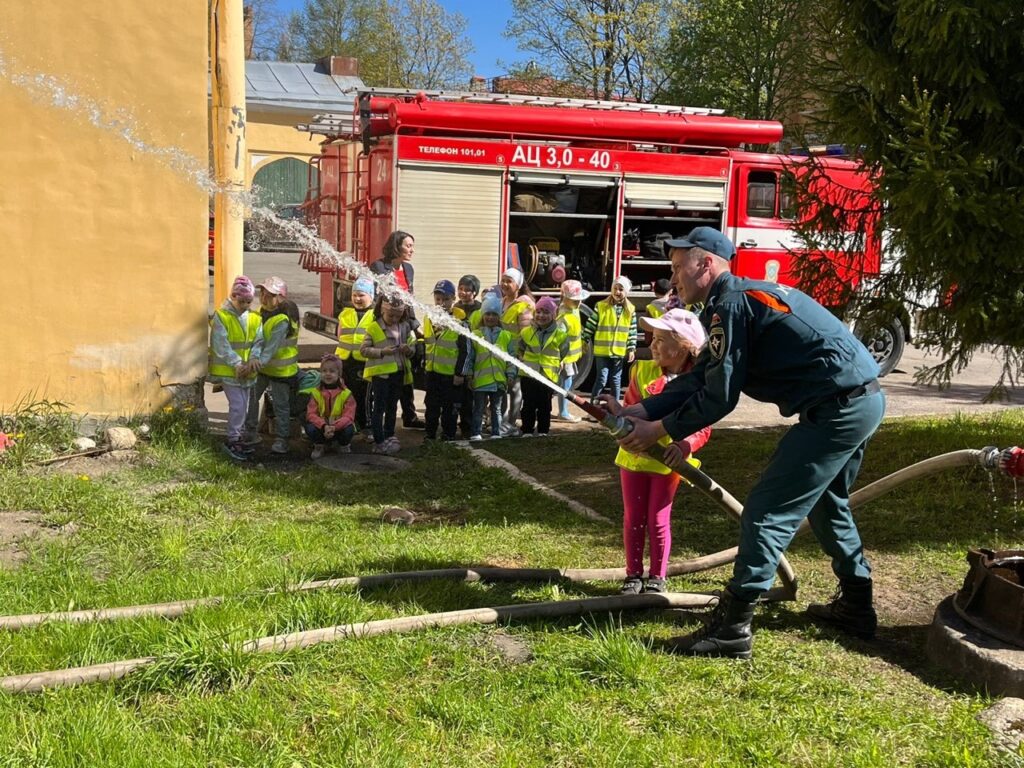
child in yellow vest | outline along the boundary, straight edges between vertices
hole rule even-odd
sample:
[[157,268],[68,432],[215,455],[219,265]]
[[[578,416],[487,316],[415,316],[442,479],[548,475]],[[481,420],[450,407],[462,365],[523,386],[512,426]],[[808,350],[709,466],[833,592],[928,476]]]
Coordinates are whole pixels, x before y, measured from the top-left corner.
[[[578,280],[565,280],[561,286],[561,303],[559,307],[557,318],[568,338],[568,352],[563,360],[559,380],[560,386],[567,391],[571,390],[574,379],[578,371],[577,363],[582,358],[582,326],[579,306],[589,295]],[[569,412],[569,400],[559,395],[557,420],[577,423],[580,419]]]
[[[501,400],[510,382],[516,378],[517,369],[513,364],[505,361],[483,346],[474,343],[469,346],[462,374],[468,379],[473,393],[474,405],[471,441],[481,441],[485,408],[490,412],[490,432],[492,439],[500,439],[502,434]],[[482,325],[473,334],[489,342],[514,357],[517,352],[516,344],[511,333],[501,327],[502,304],[497,292],[486,295],[481,307]]]
[[[557,382],[562,360],[569,349],[566,332],[554,321],[558,306],[552,298],[545,296],[536,302],[533,325],[522,330],[520,342],[520,357],[528,367],[538,372],[552,382]],[[531,377],[524,375],[520,377],[523,401],[522,408],[522,437],[532,437],[536,425],[537,436],[546,436],[550,430],[552,389]]]
[[412,359],[416,342],[414,331],[416,323],[408,306],[398,299],[388,299],[382,295],[377,300],[373,313],[373,320],[367,325],[366,332],[360,351],[365,358],[364,377],[370,384],[371,395],[370,418],[374,441],[372,452],[394,456],[400,449],[400,442],[394,437],[398,404],[404,385],[412,383]]
[[[449,441],[455,439],[459,403],[456,390],[463,385],[462,371],[466,355],[466,338],[450,328],[442,327],[434,322],[437,318],[427,315],[423,323],[426,350],[425,439],[436,440],[439,422],[442,432],[442,439]],[[442,279],[435,284],[433,293],[435,306],[448,314],[452,321],[459,322],[451,314],[456,298],[456,287],[451,281]]]
[[242,442],[244,426],[252,390],[256,382],[256,365],[252,358],[258,355],[263,343],[260,316],[250,309],[255,296],[255,287],[250,279],[244,275],[236,278],[232,286],[229,297],[210,319],[210,335],[208,381],[221,383],[228,405],[226,452],[235,460],[246,460],[253,451]]
[[372,434],[370,427],[368,411],[368,385],[363,376],[365,360],[360,350],[366,334],[366,327],[373,318],[372,310],[375,294],[375,286],[371,278],[361,277],[354,281],[351,292],[351,307],[344,308],[338,316],[338,336],[339,342],[334,354],[342,361],[342,377],[355,398],[357,428],[362,430],[365,438],[369,439]]
[[305,432],[314,445],[311,454],[311,459],[317,459],[323,456],[325,449],[334,446],[340,452],[350,452],[350,445],[355,433],[354,421],[356,410],[355,397],[342,378],[342,362],[336,355],[325,355],[320,365],[320,382],[317,388],[312,390],[309,402],[307,406]]
[[257,433],[260,400],[264,392],[269,389],[273,412],[276,437],[270,451],[280,454],[288,453],[292,399],[292,386],[298,371],[298,348],[299,318],[289,316],[289,309],[297,314],[297,307],[292,308],[287,301],[287,286],[284,280],[273,275],[258,286],[264,343],[259,354],[253,357],[258,373],[255,389],[250,400],[246,421],[246,444],[252,446],[259,445],[261,441]]
[[[502,302],[502,327],[512,335],[514,343],[518,347],[522,330],[530,326],[533,318],[534,297],[526,284],[523,272],[516,268],[508,268],[502,275],[499,282],[499,289]],[[515,423],[521,415],[522,401],[521,381],[518,377],[513,381],[509,382],[506,396],[503,402],[504,421],[503,434],[513,436],[518,433]]]
[[[626,558],[626,577],[621,590],[624,595],[642,592],[665,592],[666,571],[671,547],[670,519],[673,501],[681,477],[661,463],[647,457],[635,455],[620,448],[615,462],[619,466],[624,509],[624,542]],[[625,403],[630,405],[661,392],[670,379],[691,370],[706,340],[706,334],[696,314],[682,309],[673,309],[657,319],[643,317],[642,324],[653,331],[652,360],[637,362],[632,368]],[[665,437],[660,445],[668,452],[679,452],[683,458],[690,457],[707,442],[711,431],[709,426],[676,443]],[[645,539],[650,539],[650,567],[646,585],[642,582]],[[614,413],[621,409],[618,403],[606,397],[604,406]],[[693,458],[690,463],[700,464]]]
[[619,401],[621,390],[621,377],[625,363],[632,363],[637,343],[637,315],[635,307],[628,299],[632,284],[628,277],[620,275],[613,283],[610,296],[596,304],[594,314],[589,318],[583,333],[583,339],[592,347],[596,369],[591,401],[596,401],[606,384],[610,385],[614,399]]
[[[472,274],[465,274],[459,280],[457,286],[458,301],[454,305],[453,314],[456,318],[463,319],[470,329],[475,331],[482,326],[482,301],[477,298],[481,287],[479,278]],[[456,388],[456,396],[459,415],[459,426],[462,438],[467,440],[472,434],[472,424],[474,404],[474,397],[468,381]],[[467,349],[473,345],[467,345]]]

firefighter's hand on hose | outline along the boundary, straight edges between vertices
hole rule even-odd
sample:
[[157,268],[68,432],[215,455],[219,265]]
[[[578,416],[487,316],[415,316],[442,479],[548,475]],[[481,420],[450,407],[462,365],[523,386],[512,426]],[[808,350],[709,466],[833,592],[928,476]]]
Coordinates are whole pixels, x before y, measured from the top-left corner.
[[634,425],[633,432],[618,441],[620,446],[633,453],[640,453],[656,445],[659,440],[667,434],[660,420],[654,422],[632,417],[628,419]]
[[684,464],[686,464],[691,452],[688,444],[684,442],[680,443],[675,442],[666,447],[662,460],[665,465],[672,469],[677,470],[681,469]]
[[622,405],[613,397],[611,395],[601,394],[598,399],[602,407],[612,415],[617,416],[621,415],[624,409]]

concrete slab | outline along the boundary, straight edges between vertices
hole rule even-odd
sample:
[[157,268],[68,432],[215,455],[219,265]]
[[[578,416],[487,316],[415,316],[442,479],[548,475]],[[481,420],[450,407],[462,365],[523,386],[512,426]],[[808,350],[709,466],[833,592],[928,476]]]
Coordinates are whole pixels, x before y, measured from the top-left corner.
[[983,688],[992,696],[1024,697],[1024,650],[992,638],[964,621],[954,609],[952,595],[941,602],[937,608],[929,631],[926,649],[927,655],[932,662],[978,688]]

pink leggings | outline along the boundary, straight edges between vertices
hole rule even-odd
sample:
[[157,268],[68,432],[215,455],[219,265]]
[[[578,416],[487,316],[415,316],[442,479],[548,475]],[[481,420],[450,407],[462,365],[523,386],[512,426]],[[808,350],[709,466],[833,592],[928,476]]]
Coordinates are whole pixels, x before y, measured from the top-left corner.
[[681,478],[675,473],[664,475],[645,472],[636,472],[620,468],[620,473],[624,510],[624,529],[623,534],[626,557],[626,571],[628,576],[640,576],[643,572],[643,559],[645,540],[649,534],[651,562],[649,576],[655,578],[665,578],[671,545],[670,518],[673,500]]

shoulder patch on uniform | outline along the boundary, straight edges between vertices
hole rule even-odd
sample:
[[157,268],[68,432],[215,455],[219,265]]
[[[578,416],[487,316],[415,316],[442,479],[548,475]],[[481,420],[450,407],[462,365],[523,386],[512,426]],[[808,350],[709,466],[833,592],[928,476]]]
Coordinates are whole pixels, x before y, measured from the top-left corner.
[[721,320],[720,316],[715,312],[712,316],[710,324],[713,325],[717,325],[721,324]]
[[726,344],[725,329],[719,325],[711,329],[708,339],[709,351],[712,357],[716,360],[721,360],[725,352]]

